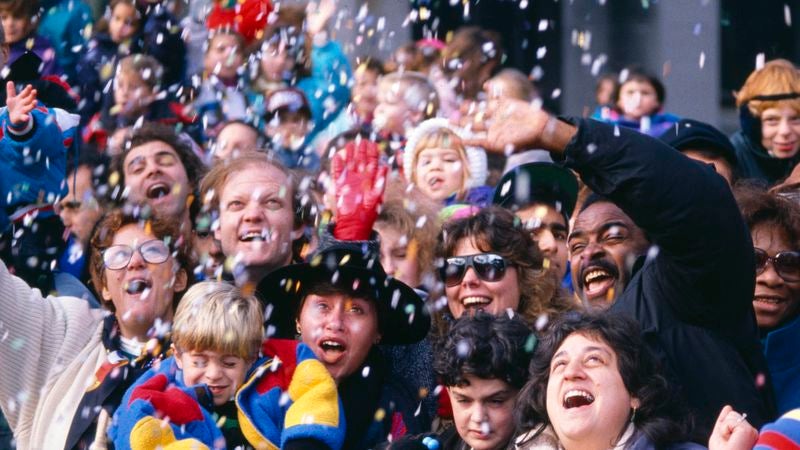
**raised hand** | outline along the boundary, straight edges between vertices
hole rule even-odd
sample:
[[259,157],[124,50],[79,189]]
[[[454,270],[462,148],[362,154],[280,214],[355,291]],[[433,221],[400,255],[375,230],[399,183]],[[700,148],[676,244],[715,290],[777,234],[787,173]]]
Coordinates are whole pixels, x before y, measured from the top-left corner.
[[10,81],[6,84],[7,98],[7,109],[12,126],[20,126],[26,123],[30,120],[30,113],[35,107],[37,103],[37,91],[29,84],[17,95],[14,83]]
[[758,431],[745,420],[746,416],[738,413],[730,406],[726,405],[721,411],[709,440],[709,450],[748,450],[752,449],[758,438]]
[[376,143],[365,139],[348,142],[345,148],[337,152],[332,159],[331,173],[335,187],[336,208],[335,219],[336,225],[334,234],[337,239],[352,240],[365,240],[369,238],[372,227],[376,219],[385,188],[388,166],[380,162],[380,151]]
[[317,3],[313,2],[308,4],[306,11],[307,15],[306,23],[309,35],[313,36],[323,30],[324,30],[336,9],[336,4],[335,0],[321,0]]
[[467,129],[475,133],[475,137],[465,140],[466,145],[477,146],[493,152],[509,154],[529,149],[539,148],[559,152],[564,148],[575,132],[575,127],[559,121],[542,110],[537,105],[514,99],[503,99],[490,101],[484,114],[474,114],[474,120],[469,124],[465,124]]

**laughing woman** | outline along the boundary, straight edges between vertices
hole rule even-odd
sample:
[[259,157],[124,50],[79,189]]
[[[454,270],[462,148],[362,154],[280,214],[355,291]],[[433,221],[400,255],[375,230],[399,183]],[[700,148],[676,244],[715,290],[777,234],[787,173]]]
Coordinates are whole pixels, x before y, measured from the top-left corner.
[[14,433],[17,448],[89,448],[95,440],[104,438],[106,425],[129,385],[167,348],[150,339],[161,337],[173,316],[175,300],[188,283],[189,265],[186,252],[175,223],[145,222],[115,210],[101,220],[91,241],[91,277],[108,311],[92,310],[85,300],[69,297],[43,297],[38,289],[33,289],[12,274],[0,262],[0,334],[5,336],[0,342],[0,406]]
[[589,315],[570,313],[555,322],[539,343],[530,368],[530,380],[520,393],[518,415],[523,428],[531,430],[516,439],[520,450],[542,449],[577,450],[636,449],[697,450],[705,447],[686,442],[691,425],[664,378],[658,371],[656,361],[645,346],[637,325],[629,319],[611,314]]
[[464,314],[473,314],[480,310],[496,316],[509,311],[517,313],[531,325],[543,323],[573,308],[557,287],[557,280],[549,271],[543,270],[543,257],[531,235],[511,212],[499,207],[491,207],[482,210],[473,216],[448,222],[443,227],[437,254],[443,258],[440,275],[445,287],[447,307],[441,307],[437,317],[438,334],[446,334],[448,323]]

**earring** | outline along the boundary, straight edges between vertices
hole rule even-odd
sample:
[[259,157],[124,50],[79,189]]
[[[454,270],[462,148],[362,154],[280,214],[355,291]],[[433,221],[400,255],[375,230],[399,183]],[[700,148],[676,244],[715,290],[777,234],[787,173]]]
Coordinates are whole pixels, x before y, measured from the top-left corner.
[[633,410],[630,421],[632,423],[634,423],[636,415],[637,409],[638,408],[634,407],[631,409]]

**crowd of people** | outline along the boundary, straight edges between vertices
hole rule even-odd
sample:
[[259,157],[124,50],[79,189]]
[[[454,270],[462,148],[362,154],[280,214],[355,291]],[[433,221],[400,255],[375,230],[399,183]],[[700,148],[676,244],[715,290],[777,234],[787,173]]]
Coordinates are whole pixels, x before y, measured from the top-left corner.
[[105,13],[96,18],[85,0],[0,0],[0,75],[5,83],[0,120],[0,448],[39,449],[174,448],[503,450],[508,449],[788,449],[800,446],[800,355],[791,349],[800,341],[800,70],[782,58],[758,66],[735,94],[742,127],[730,138],[701,118],[684,118],[665,112],[666,90],[658,78],[636,66],[598,77],[596,111],[589,117],[556,117],[546,111],[530,77],[504,64],[504,44],[495,32],[468,25],[441,39],[430,38],[400,45],[387,61],[345,53],[332,25],[337,6],[334,0],[305,5],[264,0],[100,0]]

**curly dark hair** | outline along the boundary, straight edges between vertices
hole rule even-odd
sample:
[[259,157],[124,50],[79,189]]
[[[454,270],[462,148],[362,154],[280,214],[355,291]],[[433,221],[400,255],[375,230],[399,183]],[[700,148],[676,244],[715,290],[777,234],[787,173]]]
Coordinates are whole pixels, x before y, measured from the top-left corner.
[[779,229],[784,235],[793,249],[800,249],[800,205],[778,194],[767,192],[764,187],[753,184],[740,184],[735,187],[734,192],[736,200],[744,219],[751,231],[758,226],[766,226]]
[[199,182],[206,173],[206,166],[194,152],[191,138],[185,135],[179,135],[172,126],[153,122],[146,122],[140,127],[133,129],[127,137],[123,150],[112,159],[112,171],[118,173],[120,185],[125,186],[124,165],[125,159],[133,148],[155,141],[160,141],[165,143],[175,150],[186,172],[192,191],[196,190]]
[[[517,269],[520,291],[519,307],[517,311],[527,323],[534,324],[541,315],[555,316],[573,308],[558,287],[558,281],[551,271],[543,270],[543,256],[537,245],[519,219],[506,209],[492,205],[480,211],[474,216],[448,222],[444,224],[437,245],[437,265],[443,264],[444,259],[453,255],[458,244],[465,239],[471,239],[480,251],[496,253],[504,258]],[[441,332],[446,332],[440,316],[436,323]],[[437,311],[439,316],[445,311]]]
[[[180,229],[180,223],[165,218],[164,220],[154,219],[145,220],[140,217],[128,213],[120,209],[113,209],[103,216],[95,227],[90,243],[89,270],[93,287],[96,293],[100,294],[105,287],[105,267],[102,252],[112,245],[114,237],[124,226],[134,224],[150,231],[154,237],[164,240],[173,251],[172,256],[178,264],[178,267],[186,272],[188,287],[193,283],[194,266],[189,249],[189,243],[183,236]],[[172,305],[177,306],[182,293],[175,291]],[[116,312],[112,302],[108,301],[102,304],[112,312]]]
[[447,337],[435,343],[433,370],[446,386],[461,386],[467,384],[466,375],[472,375],[482,379],[499,379],[520,390],[528,379],[528,368],[536,343],[536,338],[530,328],[522,321],[516,317],[496,316],[484,313],[479,313],[473,317],[465,316],[455,322]]
[[609,312],[595,313],[570,312],[562,316],[550,325],[546,333],[542,336],[530,366],[530,380],[520,392],[517,409],[517,420],[522,430],[551,425],[547,412],[546,398],[551,368],[551,360],[566,338],[575,333],[606,343],[616,353],[618,369],[625,387],[632,397],[639,399],[640,405],[632,420],[637,430],[648,438],[658,447],[674,442],[688,441],[693,425],[693,419],[678,396],[674,394],[655,357],[645,344],[638,324],[630,318]]

